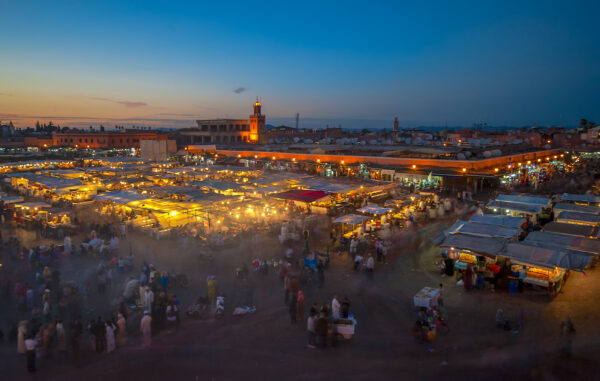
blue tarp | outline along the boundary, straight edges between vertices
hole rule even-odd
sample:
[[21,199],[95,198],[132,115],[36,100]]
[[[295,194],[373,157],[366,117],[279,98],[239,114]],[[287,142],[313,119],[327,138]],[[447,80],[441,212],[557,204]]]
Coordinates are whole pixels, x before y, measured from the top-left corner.
[[538,247],[520,243],[512,243],[507,246],[506,251],[501,255],[511,259],[513,262],[522,263],[526,265],[550,268],[558,267],[563,269],[567,269],[575,271],[582,271],[589,266],[593,256],[567,250],[561,250]]

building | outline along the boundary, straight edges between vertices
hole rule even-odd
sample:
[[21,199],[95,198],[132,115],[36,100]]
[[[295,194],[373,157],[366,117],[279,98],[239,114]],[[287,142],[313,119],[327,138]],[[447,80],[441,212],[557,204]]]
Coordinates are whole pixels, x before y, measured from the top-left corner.
[[213,119],[209,120],[196,120],[197,127],[188,128],[179,130],[178,138],[178,145],[212,144],[233,143],[238,143],[249,142],[250,131],[247,120],[241,119]]
[[192,145],[252,143],[267,144],[265,116],[261,114],[261,103],[257,100],[254,105],[254,114],[250,116],[250,121],[242,119],[222,119],[196,120],[197,127],[182,129],[177,132],[177,142],[179,146]]
[[168,135],[160,132],[152,131],[133,130],[100,132],[76,130],[71,130],[67,132],[52,132],[52,146],[79,148],[140,148],[140,140],[168,140]]
[[266,121],[265,115],[261,115],[261,108],[262,106],[258,98],[257,99],[254,105],[254,114],[249,116],[250,120],[250,142],[256,142],[259,144],[267,144],[266,127]]

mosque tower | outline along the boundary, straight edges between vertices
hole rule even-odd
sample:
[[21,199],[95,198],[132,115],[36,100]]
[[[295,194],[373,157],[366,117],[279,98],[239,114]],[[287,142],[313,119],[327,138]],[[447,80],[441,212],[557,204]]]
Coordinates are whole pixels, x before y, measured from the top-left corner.
[[250,122],[249,124],[250,128],[250,142],[261,144],[267,144],[266,127],[266,120],[265,115],[261,115],[261,110],[262,104],[257,96],[256,102],[254,104],[254,114],[249,116]]

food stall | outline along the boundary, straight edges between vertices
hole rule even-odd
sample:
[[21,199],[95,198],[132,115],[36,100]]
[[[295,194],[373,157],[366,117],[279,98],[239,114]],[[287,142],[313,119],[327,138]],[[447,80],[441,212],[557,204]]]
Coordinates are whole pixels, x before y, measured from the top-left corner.
[[[373,216],[365,226],[365,231],[369,232],[381,227],[389,226],[389,213],[394,209],[382,207],[375,205],[368,205],[357,210],[359,213],[369,214]],[[381,217],[378,220],[377,217]]]
[[555,215],[555,221],[557,222],[581,225],[596,226],[600,226],[600,216],[592,214],[576,212],[563,211]]
[[526,284],[547,288],[552,295],[556,294],[561,289],[568,270],[582,272],[588,267],[592,259],[592,255],[588,255],[568,250],[559,250],[532,246],[520,243],[512,243],[507,246],[506,252],[501,255],[508,258],[512,264],[521,265],[516,267],[512,267],[514,279]]
[[362,215],[350,214],[336,218],[333,222],[335,224],[339,224],[341,230],[340,232],[342,236],[346,238],[350,238],[355,235],[360,237],[364,231],[364,222],[370,218]]
[[600,239],[600,227],[596,226],[582,225],[571,224],[552,221],[548,223],[544,226],[542,231],[560,234],[570,236],[576,236],[588,238],[593,239]]

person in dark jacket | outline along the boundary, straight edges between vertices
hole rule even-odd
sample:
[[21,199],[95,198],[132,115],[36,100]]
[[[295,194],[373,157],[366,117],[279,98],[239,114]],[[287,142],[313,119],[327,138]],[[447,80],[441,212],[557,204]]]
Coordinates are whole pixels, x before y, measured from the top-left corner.
[[315,331],[317,338],[317,345],[322,348],[325,348],[327,344],[327,338],[328,326],[325,313],[321,313],[319,317],[315,323]]

